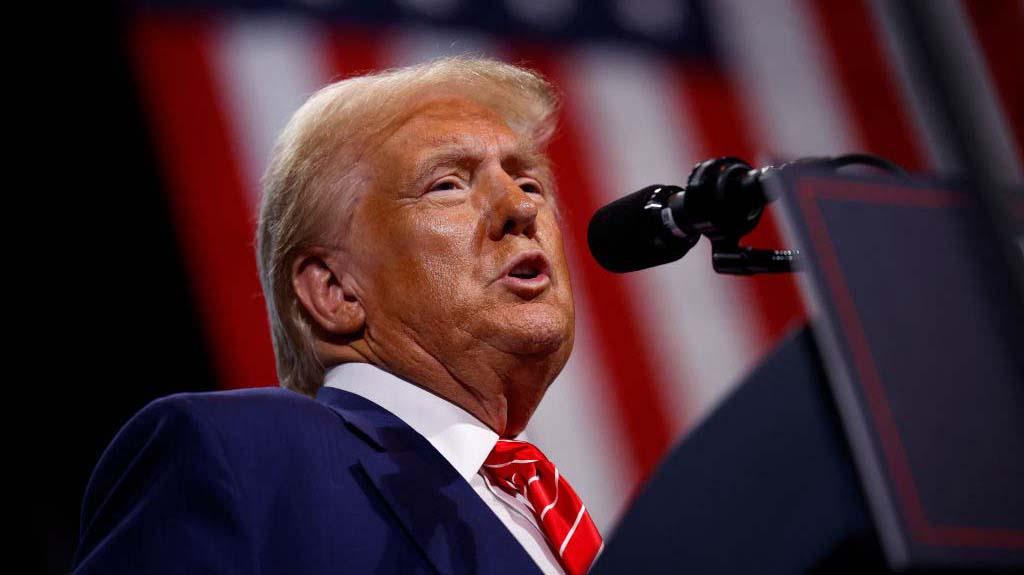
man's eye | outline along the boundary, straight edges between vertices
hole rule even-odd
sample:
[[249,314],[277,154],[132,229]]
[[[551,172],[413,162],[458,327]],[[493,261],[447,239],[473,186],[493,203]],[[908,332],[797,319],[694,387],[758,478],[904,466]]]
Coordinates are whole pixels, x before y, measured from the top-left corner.
[[523,182],[519,184],[520,189],[529,194],[542,194],[542,189],[538,183],[532,182]]
[[453,179],[445,179],[447,180],[442,180],[436,183],[431,187],[429,191],[451,191],[458,190],[460,186],[459,182]]

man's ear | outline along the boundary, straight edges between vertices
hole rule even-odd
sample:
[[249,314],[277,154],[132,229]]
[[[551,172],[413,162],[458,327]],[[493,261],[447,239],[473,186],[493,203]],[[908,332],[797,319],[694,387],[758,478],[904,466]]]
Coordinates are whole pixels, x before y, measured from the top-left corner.
[[343,278],[336,264],[332,267],[329,260],[330,252],[322,249],[312,249],[301,253],[293,260],[291,276],[293,287],[297,296],[308,314],[317,325],[328,333],[339,336],[350,336],[361,330],[365,323],[365,310]]

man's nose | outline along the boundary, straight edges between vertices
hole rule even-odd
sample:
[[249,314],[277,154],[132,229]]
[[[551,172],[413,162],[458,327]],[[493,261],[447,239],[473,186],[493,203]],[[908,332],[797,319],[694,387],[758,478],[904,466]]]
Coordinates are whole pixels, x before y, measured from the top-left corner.
[[490,218],[488,234],[491,239],[497,241],[507,234],[511,234],[531,236],[535,233],[535,222],[538,212],[538,206],[534,199],[518,185],[512,177],[503,172],[492,181]]

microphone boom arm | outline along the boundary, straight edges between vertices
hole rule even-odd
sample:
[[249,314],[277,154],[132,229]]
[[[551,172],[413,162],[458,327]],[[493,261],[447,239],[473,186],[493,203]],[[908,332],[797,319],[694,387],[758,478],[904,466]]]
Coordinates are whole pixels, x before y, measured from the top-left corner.
[[685,190],[672,198],[672,203],[680,209],[664,208],[670,212],[701,215],[679,225],[673,219],[672,223],[684,236],[697,233],[708,237],[712,245],[712,266],[717,273],[739,275],[794,272],[801,270],[802,256],[797,249],[762,249],[739,245],[740,238],[754,229],[759,222],[766,205],[774,200],[765,192],[763,181],[776,175],[781,169],[797,165],[836,170],[852,165],[866,166],[902,174],[903,170],[897,165],[882,158],[865,154],[850,154],[836,157],[804,158],[780,165],[754,169],[749,164],[735,157],[722,157],[698,163],[689,177]]

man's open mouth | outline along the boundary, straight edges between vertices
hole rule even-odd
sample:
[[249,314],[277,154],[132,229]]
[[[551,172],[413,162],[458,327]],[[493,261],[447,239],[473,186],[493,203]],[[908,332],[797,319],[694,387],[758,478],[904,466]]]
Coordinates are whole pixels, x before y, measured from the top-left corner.
[[506,267],[501,279],[511,289],[520,295],[526,296],[537,295],[546,288],[550,281],[550,266],[544,254],[538,250],[531,250],[520,254],[513,258]]
[[513,277],[527,279],[531,279],[538,276],[541,272],[538,267],[530,263],[524,263],[517,266],[507,274]]

